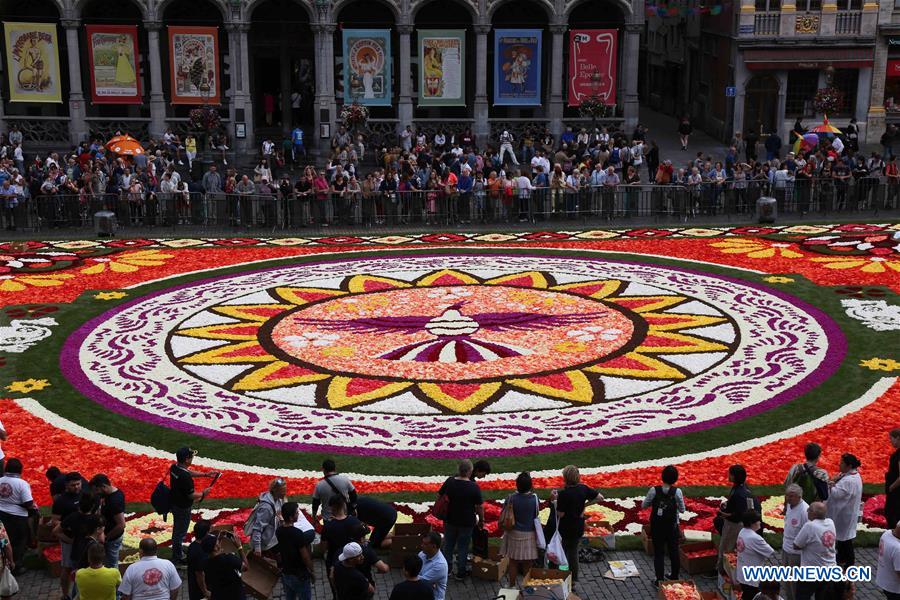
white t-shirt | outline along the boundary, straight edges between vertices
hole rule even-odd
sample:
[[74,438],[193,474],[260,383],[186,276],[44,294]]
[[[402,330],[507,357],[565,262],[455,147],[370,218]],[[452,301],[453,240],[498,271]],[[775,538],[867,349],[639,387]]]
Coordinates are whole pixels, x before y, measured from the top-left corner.
[[26,517],[28,516],[28,511],[20,505],[33,501],[30,485],[25,481],[16,475],[7,474],[0,478],[0,511],[12,515]]
[[836,536],[834,522],[828,518],[808,521],[801,529],[794,540],[794,547],[800,549],[801,559],[801,566],[836,566],[836,552],[835,548]]
[[831,488],[826,504],[828,517],[834,521],[838,541],[853,540],[856,536],[859,511],[863,488],[861,478],[857,472],[853,471],[846,474]]
[[763,566],[768,558],[774,554],[774,551],[768,543],[756,532],[749,528],[743,527],[739,532],[735,548],[736,548],[737,560],[735,572],[736,582],[751,585],[759,582],[745,579],[743,573],[743,567]]
[[118,591],[122,594],[128,595],[135,600],[170,600],[170,592],[179,588],[182,582],[174,565],[169,561],[152,556],[142,558],[128,567],[124,575]]
[[784,519],[783,542],[782,548],[786,553],[793,554],[800,554],[799,549],[794,548],[793,542],[800,530],[808,521],[808,504],[801,498],[796,507],[787,506]]
[[882,534],[879,544],[879,555],[875,583],[881,589],[896,594],[900,593],[900,575],[897,574],[900,569],[900,540],[894,535],[892,530],[887,530]]

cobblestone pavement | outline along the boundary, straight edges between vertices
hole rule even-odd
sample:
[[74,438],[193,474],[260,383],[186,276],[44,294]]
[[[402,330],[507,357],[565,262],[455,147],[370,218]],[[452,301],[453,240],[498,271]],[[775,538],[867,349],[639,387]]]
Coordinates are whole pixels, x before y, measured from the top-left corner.
[[[652,584],[652,558],[639,551],[610,552],[609,557],[619,560],[634,560],[642,576],[619,582],[603,579],[602,574],[607,568],[606,562],[581,565],[581,578],[574,590],[582,600],[614,599],[619,600],[651,600],[658,595]],[[58,582],[43,571],[27,572],[19,578],[21,591],[16,600],[57,600],[60,596]],[[462,582],[454,581],[451,576],[448,586],[447,600],[492,600],[500,587],[499,583],[469,578]],[[392,569],[390,573],[376,576],[376,600],[387,600],[394,584],[402,580],[402,575],[399,569]],[[872,583],[858,585],[855,597],[858,600],[883,600],[884,596]],[[321,561],[317,561],[317,580],[313,594],[314,600],[330,600],[331,596],[323,584]],[[858,549],[856,555],[858,564],[873,566],[877,563],[877,548],[872,548]],[[700,576],[695,579],[702,590],[715,590],[715,579],[710,576]],[[278,586],[273,597],[277,600],[283,598]],[[185,585],[179,598],[186,600],[188,596]]]

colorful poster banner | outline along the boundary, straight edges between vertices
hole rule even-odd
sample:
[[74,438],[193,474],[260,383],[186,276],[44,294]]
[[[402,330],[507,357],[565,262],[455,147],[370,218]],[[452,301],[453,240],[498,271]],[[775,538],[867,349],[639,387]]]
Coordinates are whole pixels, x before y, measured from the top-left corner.
[[169,42],[171,97],[172,104],[199,104],[205,102],[215,105],[220,103],[220,81],[218,31],[217,27],[200,27],[168,26]]
[[418,34],[419,50],[419,106],[462,106],[466,105],[465,88],[465,30],[419,30]]
[[86,31],[90,71],[92,102],[96,104],[138,104],[142,103],[139,66],[137,59],[138,55],[137,27],[130,25],[86,25]]
[[616,103],[617,41],[617,30],[570,30],[570,42],[568,80],[568,106],[580,106],[582,101],[595,95],[605,104],[612,105]]
[[541,81],[542,29],[495,29],[494,105],[541,105]]
[[343,76],[345,104],[356,102],[362,105],[375,106],[389,106],[392,102],[391,71],[392,56],[391,51],[391,31],[386,29],[343,29],[343,53],[344,61]]
[[3,22],[10,96],[10,102],[62,103],[57,31],[57,24],[45,23]]

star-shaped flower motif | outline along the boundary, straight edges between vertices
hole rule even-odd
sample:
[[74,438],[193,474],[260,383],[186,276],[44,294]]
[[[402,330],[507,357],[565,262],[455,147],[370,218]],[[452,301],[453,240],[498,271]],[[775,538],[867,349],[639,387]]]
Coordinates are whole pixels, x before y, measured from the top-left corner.
[[892,359],[874,358],[861,361],[859,365],[872,370],[885,371],[889,372],[893,371],[900,370],[900,362]]
[[45,379],[31,379],[15,381],[6,386],[6,390],[17,393],[28,394],[34,391],[40,391],[51,385],[49,381]]
[[100,292],[95,295],[94,298],[100,300],[116,300],[121,299],[127,297],[127,293],[123,292],[115,291],[111,291],[109,292]]

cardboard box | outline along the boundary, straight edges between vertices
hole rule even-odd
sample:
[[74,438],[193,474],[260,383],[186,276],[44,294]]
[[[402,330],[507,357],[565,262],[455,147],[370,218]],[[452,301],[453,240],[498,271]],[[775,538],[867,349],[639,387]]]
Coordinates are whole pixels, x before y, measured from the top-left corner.
[[234,533],[235,524],[216,524],[211,526],[210,531],[213,533],[222,532],[224,531]]
[[488,545],[488,560],[496,561],[500,560],[500,545]]
[[501,588],[498,592],[496,596],[497,600],[519,600],[520,596],[520,592],[518,589],[508,588]]
[[608,530],[610,533],[606,535],[593,535],[587,534],[585,537],[587,544],[593,547],[612,550],[615,550],[615,537],[612,526],[608,521],[602,520],[587,523],[586,526],[590,525]]
[[266,600],[272,597],[273,590],[279,578],[277,572],[277,568],[272,561],[262,558],[258,558],[251,553],[248,557],[249,569],[242,575],[243,585],[246,592],[250,595],[260,600]]
[[[691,575],[715,571],[717,564],[717,550],[715,546],[712,542],[700,542],[694,543],[683,544],[679,549],[680,560],[682,569],[686,570]],[[707,551],[706,555],[698,557],[691,557],[687,554],[698,552],[701,551]]]
[[[572,585],[572,581],[570,572],[556,569],[549,569],[531,568],[525,578],[523,584],[522,599],[527,600],[531,598],[535,600],[546,600],[550,598],[561,600],[566,600],[571,593]],[[534,585],[530,583],[537,580],[560,580],[560,582],[552,585]]]
[[395,538],[398,536],[414,536],[419,538],[432,530],[430,523],[398,523],[394,525],[393,534]]
[[687,580],[676,580],[674,581],[664,581],[660,582],[658,592],[658,597],[662,600],[667,600],[665,593],[665,588],[672,585],[678,584],[682,584],[687,585],[694,588],[697,592],[697,596],[699,599],[699,591],[696,586],[695,582]]
[[402,536],[394,536],[391,539],[391,544],[390,549],[393,553],[394,551],[407,554],[414,551],[417,552],[421,549],[422,536],[410,536],[404,535]]
[[473,577],[487,581],[499,582],[506,574],[509,562],[506,556],[498,561],[479,558],[474,556],[471,563],[471,573]]
[[719,597],[717,593],[713,591],[707,592],[701,591],[700,594],[702,600],[719,600]]
[[37,542],[58,543],[58,540],[53,533],[54,527],[51,523],[51,519],[48,515],[40,518],[37,531]]
[[643,547],[646,554],[650,555],[654,555],[654,549],[649,525],[643,525],[641,532],[641,538]]

